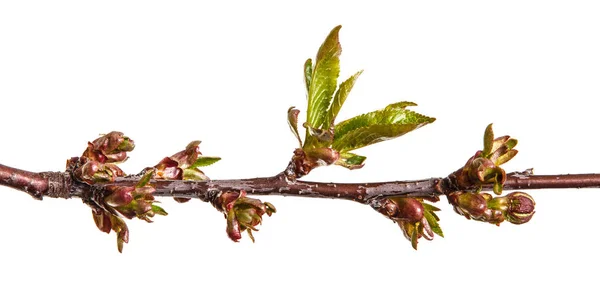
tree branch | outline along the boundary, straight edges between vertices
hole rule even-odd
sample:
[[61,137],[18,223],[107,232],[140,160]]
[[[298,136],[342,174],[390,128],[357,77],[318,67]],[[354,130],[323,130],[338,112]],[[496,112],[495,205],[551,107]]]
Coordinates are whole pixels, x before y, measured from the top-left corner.
[[[214,180],[201,182],[197,181],[175,180],[151,180],[150,184],[156,189],[153,195],[159,197],[170,197],[198,199],[209,203],[218,193],[230,191],[243,191],[252,195],[276,195],[313,198],[344,199],[366,204],[375,198],[408,197],[426,197],[446,195],[452,192],[465,189],[458,189],[452,182],[451,176],[444,178],[433,178],[409,181],[396,181],[365,183],[329,183],[305,181],[298,180],[294,182],[287,180],[285,175],[280,174],[272,177],[263,177],[248,179]],[[27,193],[37,199],[45,197],[77,198],[90,199],[91,193],[114,187],[122,187],[135,186],[140,180],[140,176],[131,176],[120,178],[111,183],[98,183],[91,185],[71,180],[69,174],[65,172],[47,172],[35,173],[10,167],[0,164],[0,185],[10,187]],[[519,172],[508,174],[504,186],[505,190],[543,189],[552,188],[600,188],[600,174],[535,175]],[[492,190],[492,185],[485,185],[482,190]]]

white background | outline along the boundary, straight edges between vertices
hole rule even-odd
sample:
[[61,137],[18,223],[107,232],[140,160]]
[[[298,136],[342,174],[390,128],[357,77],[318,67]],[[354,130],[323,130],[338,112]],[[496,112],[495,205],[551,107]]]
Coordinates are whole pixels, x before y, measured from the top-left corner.
[[[191,1],[3,1],[0,5],[0,163],[33,171],[62,170],[67,157],[78,156],[98,134],[120,129],[138,143],[123,169],[132,174],[183,148],[190,140],[201,139],[203,154],[224,157],[221,162],[205,170],[212,179],[270,176],[284,169],[296,145],[286,123],[286,110],[293,105],[305,110],[302,64],[313,55],[332,27],[342,23],[342,78],[365,69],[340,115],[340,120],[405,99],[419,103],[418,111],[439,119],[433,124],[398,139],[357,151],[368,157],[365,168],[352,172],[336,167],[315,170],[306,180],[358,182],[425,178],[445,175],[461,166],[480,147],[484,126],[493,121],[497,134],[509,134],[519,139],[519,155],[505,167],[510,171],[534,167],[538,174],[599,172],[597,99],[600,95],[600,7],[593,1],[452,1],[385,4],[374,1],[301,1],[297,4],[224,1],[214,4]],[[131,239],[121,255],[117,252],[114,234],[106,235],[96,229],[89,209],[78,200],[46,199],[42,203],[9,188],[0,188],[0,291],[122,291],[234,290],[239,291],[399,291],[456,289],[487,291],[565,289],[572,291],[596,290],[598,261],[597,208],[600,202],[599,190],[543,190],[530,192],[537,200],[537,212],[530,224],[495,226],[467,220],[453,213],[443,199],[439,204],[445,237],[422,243],[414,252],[397,226],[364,205],[330,200],[267,197],[279,209],[277,214],[265,220],[254,245],[246,237],[236,245],[226,237],[224,217],[207,204],[196,201],[181,205],[166,199],[163,205],[170,214],[152,224],[130,221]]]

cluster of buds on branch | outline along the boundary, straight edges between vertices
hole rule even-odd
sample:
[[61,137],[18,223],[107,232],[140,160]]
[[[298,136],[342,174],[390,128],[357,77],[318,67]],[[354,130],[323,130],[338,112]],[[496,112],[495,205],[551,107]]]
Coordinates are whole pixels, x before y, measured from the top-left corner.
[[250,239],[254,242],[255,240],[252,231],[259,231],[256,227],[262,223],[262,217],[265,213],[269,216],[276,212],[276,208],[269,202],[262,202],[257,199],[247,197],[245,191],[227,191],[218,195],[212,202],[213,206],[219,211],[223,213],[227,221],[227,234],[232,241],[237,242],[241,239],[241,233],[246,231]]
[[[435,234],[444,237],[443,233],[438,221],[440,220],[435,212],[440,211],[440,209],[430,204],[424,202],[424,198],[395,197],[390,199],[381,199],[375,200],[370,204],[374,209],[393,221],[401,228],[406,239],[410,241],[413,248],[417,249],[418,241],[421,237],[427,240],[433,240]],[[440,201],[438,197],[426,198],[432,202]]]
[[[123,248],[123,244],[129,242],[129,230],[123,218],[131,219],[135,217],[150,222],[155,215],[167,215],[166,211],[154,203],[158,203],[152,194],[155,190],[149,183],[155,171],[147,171],[135,186],[113,186],[104,188],[102,192],[91,194],[86,202],[91,207],[94,221],[100,231],[108,233],[112,230],[117,234],[117,246],[120,253]],[[67,170],[73,174],[73,178],[80,182],[91,185],[114,182],[117,178],[124,177],[124,172],[115,164],[123,162],[128,158],[127,153],[135,149],[134,141],[120,132],[113,131],[98,138],[92,142],[88,142],[88,146],[81,156],[71,158],[67,163]]]
[[97,139],[92,142],[88,142],[88,147],[80,157],[74,157],[67,161],[67,169],[72,171],[76,179],[89,184],[93,184],[101,182],[113,182],[118,177],[124,176],[123,172],[116,164],[123,162],[128,158],[126,154],[135,148],[134,141],[125,136],[120,132],[113,131]]
[[458,214],[465,216],[466,218],[498,225],[505,220],[514,224],[521,224],[529,222],[534,214],[535,202],[531,196],[522,192],[513,192],[505,196],[495,197],[488,193],[479,193],[463,191],[457,191],[448,195],[448,200]]
[[[435,119],[407,109],[417,104],[405,101],[390,104],[381,109],[365,113],[337,123],[336,117],[362,71],[337,84],[340,71],[339,58],[341,51],[338,34],[341,27],[337,26],[329,34],[319,49],[315,61],[308,59],[304,65],[304,77],[308,102],[304,124],[305,138],[301,138],[298,126],[299,111],[292,106],[288,111],[288,124],[299,144],[284,172],[269,178],[258,178],[239,181],[212,181],[200,168],[218,162],[220,157],[204,156],[199,150],[200,141],[193,141],[183,150],[163,159],[154,166],[145,168],[139,175],[127,176],[117,165],[127,160],[127,153],[135,148],[134,141],[119,132],[110,132],[89,143],[82,155],[68,160],[66,173],[47,173],[33,174],[0,165],[0,184],[11,186],[40,198],[50,190],[65,192],[78,189],[77,195],[92,208],[93,219],[100,231],[108,233],[114,231],[117,235],[117,244],[119,252],[129,240],[129,230],[124,220],[136,218],[149,222],[157,215],[167,215],[166,211],[156,204],[155,196],[172,196],[177,202],[185,202],[195,196],[211,204],[226,217],[226,234],[236,243],[245,231],[253,242],[253,233],[262,222],[264,215],[270,216],[277,211],[272,204],[248,197],[248,193],[265,195],[274,193],[310,197],[324,197],[346,199],[369,205],[399,226],[405,236],[416,250],[419,239],[433,240],[435,234],[444,237],[439,223],[438,208],[429,203],[439,201],[439,196],[445,195],[457,213],[471,219],[496,224],[506,221],[516,224],[527,223],[535,213],[535,202],[531,196],[522,192],[514,192],[501,197],[508,177],[502,166],[516,156],[517,140],[506,136],[495,138],[491,123],[485,130],[482,150],[476,152],[463,167],[446,177],[420,181],[354,184],[326,184],[297,181],[317,167],[336,165],[352,170],[361,168],[367,158],[353,152],[373,144],[399,137],[435,121]],[[495,195],[483,192],[491,189]]]
[[[122,252],[123,244],[129,241],[129,231],[123,218],[129,219],[137,218],[150,223],[155,215],[168,215],[162,207],[158,206],[154,196],[155,188],[151,185],[151,180],[188,180],[205,181],[209,179],[198,167],[210,165],[221,158],[202,156],[199,150],[200,141],[192,141],[184,150],[163,159],[155,166],[144,169],[138,177],[138,183],[134,186],[116,186],[112,185],[102,189],[101,193],[92,193],[86,203],[91,206],[94,221],[100,231],[108,233],[112,230],[117,234],[117,244],[119,252]],[[72,173],[75,180],[90,185],[109,183],[115,182],[119,178],[123,178],[126,174],[116,165],[127,160],[127,153],[135,148],[134,141],[119,132],[110,132],[89,143],[87,148],[80,157],[74,157],[67,161],[67,170]],[[187,198],[174,198],[179,202],[184,202],[190,200]]]
[[[523,192],[514,192],[505,196],[495,197],[488,193],[480,192],[485,185],[492,185],[493,194],[501,195],[507,176],[501,165],[515,157],[518,152],[514,148],[517,144],[517,140],[504,135],[495,139],[491,123],[486,129],[484,135],[484,145],[483,150],[477,151],[475,155],[471,157],[462,169],[453,174],[457,187],[463,189],[447,194],[448,201],[457,213],[467,218],[490,223],[498,225],[505,220],[514,224],[522,224],[528,222],[532,217],[534,213],[535,202],[531,196]],[[463,190],[475,187],[474,191]]]

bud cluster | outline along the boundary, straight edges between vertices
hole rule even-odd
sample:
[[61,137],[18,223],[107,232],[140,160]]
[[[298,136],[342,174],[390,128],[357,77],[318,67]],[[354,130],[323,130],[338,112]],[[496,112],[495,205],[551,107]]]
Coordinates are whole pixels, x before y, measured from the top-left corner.
[[249,237],[254,243],[254,237],[251,231],[258,231],[257,226],[262,223],[262,216],[266,214],[270,216],[277,211],[271,203],[261,201],[257,199],[247,197],[245,191],[242,190],[238,192],[230,191],[222,193],[212,201],[213,206],[224,214],[227,221],[227,226],[226,231],[229,238],[235,242],[238,242],[241,238],[241,233],[247,231]]
[[389,199],[381,199],[371,202],[371,206],[376,210],[388,218],[397,223],[403,232],[404,236],[411,242],[413,248],[417,249],[418,240],[421,238],[428,240],[432,240],[435,233],[443,237],[443,234],[438,222],[440,218],[434,213],[440,209],[424,202],[423,199],[417,198],[397,197]]
[[466,218],[498,225],[505,220],[514,224],[522,224],[530,221],[535,212],[535,202],[531,196],[522,192],[513,192],[505,196],[498,197],[494,197],[490,194],[486,193],[478,193],[462,191],[457,191],[448,195],[448,200],[458,214],[465,216]]
[[506,172],[500,166],[515,157],[518,152],[514,147],[517,145],[517,140],[506,136],[499,137],[494,139],[491,123],[486,129],[484,136],[484,146],[483,150],[477,151],[467,162],[458,176],[458,184],[465,187],[480,186],[492,184],[494,193],[498,195],[502,194],[502,187],[506,180]]
[[72,158],[67,162],[67,168],[72,170],[75,178],[81,181],[89,184],[93,184],[101,182],[112,182],[118,177],[124,176],[123,171],[115,164],[123,162],[127,159],[127,152],[132,151],[135,147],[133,141],[120,132],[113,131],[100,137],[92,142],[88,142],[88,146],[81,156]]
[[106,188],[107,194],[101,202],[96,202],[97,206],[92,211],[94,220],[98,228],[102,231],[108,233],[112,230],[117,234],[117,245],[120,253],[122,251],[123,243],[128,243],[129,232],[126,224],[119,214],[128,219],[136,217],[147,222],[152,222],[151,218],[157,215],[167,215],[167,213],[163,208],[153,203],[157,203],[153,195],[155,188],[149,185],[149,181],[153,175],[153,171],[148,171],[140,180],[136,186],[116,186]]

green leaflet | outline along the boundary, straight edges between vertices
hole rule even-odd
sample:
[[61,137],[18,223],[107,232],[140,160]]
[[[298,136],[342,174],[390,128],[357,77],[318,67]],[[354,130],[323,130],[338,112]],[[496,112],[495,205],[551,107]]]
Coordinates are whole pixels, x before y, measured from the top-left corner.
[[438,211],[440,211],[440,209],[432,205],[422,202],[422,204],[424,208],[424,217],[425,217],[433,232],[441,237],[444,237],[443,232],[439,224],[439,217],[433,212]]
[[190,169],[207,166],[213,164],[221,159],[220,157],[203,156],[199,156],[195,162],[190,166],[187,168],[192,168]]
[[310,90],[310,86],[312,78],[313,70],[313,68],[312,59],[308,58],[310,59],[307,59],[304,65],[304,78],[307,91],[307,94]]
[[342,106],[353,87],[357,79],[362,73],[363,71],[361,70],[349,78],[345,81],[341,83],[333,98],[331,105],[327,114],[327,118],[324,123],[324,127],[329,127],[333,126],[333,124]]
[[406,109],[406,106],[417,105],[411,102],[399,102],[401,103],[390,104],[384,109],[360,115],[337,124],[334,129],[334,140],[332,148],[340,152],[344,152],[364,147],[376,143],[398,137],[427,124],[435,121],[435,118],[428,117]]
[[[377,124],[388,124],[389,118],[394,117],[398,119],[402,117],[405,112],[403,111],[406,106],[416,106],[416,104],[411,102],[398,102],[400,103],[390,104],[384,109],[363,114],[341,122],[337,124],[334,128],[335,133],[334,140],[339,138],[343,136],[349,132],[359,128]],[[382,119],[382,117],[388,117],[388,119]]]
[[299,110],[294,108],[295,107],[290,107],[288,110],[288,124],[291,130],[297,139],[299,143],[300,147],[302,147],[302,141],[299,134],[297,125],[298,123],[298,116],[300,111]]
[[484,134],[484,146],[482,151],[482,155],[483,157],[487,157],[491,153],[494,141],[494,135],[492,127],[492,124],[489,124],[486,128]]
[[342,166],[351,170],[356,169],[362,168],[364,166],[364,162],[366,159],[366,157],[348,152],[344,152],[346,153],[341,153],[339,159],[334,163],[337,165]]
[[165,216],[169,214],[161,207],[153,204],[152,206],[151,204],[151,209],[155,214]]
[[[326,113],[331,103],[332,98],[337,86],[337,79],[339,75],[340,68],[339,61],[339,57],[341,53],[341,47],[338,34],[341,26],[336,26],[330,33],[320,48],[318,52],[310,81],[308,93],[307,124],[314,128],[321,128],[326,118]],[[305,73],[307,70],[305,65]]]
[[143,187],[148,184],[149,181],[153,178],[155,171],[155,169],[150,169],[152,170],[147,170],[144,175],[140,178],[140,180],[136,186],[136,188],[139,188]]
[[495,163],[497,165],[501,165],[507,162],[513,158],[517,155],[518,151],[514,149],[512,149],[507,151],[504,154],[498,157]]
[[184,180],[201,181],[208,181],[209,179],[202,171],[197,168],[187,168],[183,170],[183,178]]

